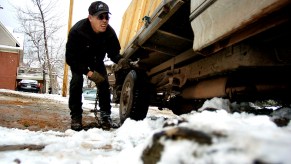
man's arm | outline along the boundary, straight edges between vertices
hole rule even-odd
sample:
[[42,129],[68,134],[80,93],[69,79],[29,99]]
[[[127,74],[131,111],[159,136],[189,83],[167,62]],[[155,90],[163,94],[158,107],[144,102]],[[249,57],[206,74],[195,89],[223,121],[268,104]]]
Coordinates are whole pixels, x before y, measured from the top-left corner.
[[106,45],[107,49],[107,54],[111,61],[112,61],[117,64],[118,62],[122,57],[120,54],[120,49],[121,49],[119,41],[115,32],[113,28],[109,25],[108,28],[108,36]]
[[80,36],[75,31],[71,31],[69,34],[67,43],[66,44],[66,53],[65,53],[67,65],[68,64],[74,72],[81,73],[87,75],[88,71],[89,71],[88,66],[82,63],[80,59],[82,55],[82,48],[80,48],[80,44],[77,43],[80,42]]

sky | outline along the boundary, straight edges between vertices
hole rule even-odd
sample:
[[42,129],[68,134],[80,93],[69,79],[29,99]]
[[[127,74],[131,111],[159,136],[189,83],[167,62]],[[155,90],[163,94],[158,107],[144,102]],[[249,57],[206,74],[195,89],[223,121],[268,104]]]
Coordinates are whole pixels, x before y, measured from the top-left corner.
[[[30,0],[0,0],[0,6],[4,9],[0,9],[0,20],[3,25],[10,31],[14,31],[13,30],[17,31],[17,28],[20,27],[16,16],[15,11],[12,5],[25,7],[24,6],[30,5]],[[131,1],[132,0],[103,0],[109,7],[109,9],[111,13],[109,24],[113,27],[116,32],[117,36],[119,36],[119,33],[122,21],[122,17],[125,11],[129,5]],[[72,25],[73,25],[79,20],[87,17],[88,15],[88,8],[92,2],[96,1],[94,0],[74,0],[73,16],[72,21]],[[66,36],[67,32],[68,17],[70,0],[62,0],[57,2],[58,4],[56,9],[61,17],[63,17],[62,22],[61,20],[62,24],[65,24],[64,29],[65,29],[64,36]]]
[[[65,164],[124,164],[142,164],[141,155],[145,148],[153,145],[153,135],[172,129],[176,127],[181,127],[203,132],[212,137],[212,144],[208,145],[200,144],[194,140],[184,139],[176,140],[164,137],[159,138],[159,142],[165,147],[161,152],[161,158],[158,164],[179,164],[183,163],[187,164],[194,163],[203,164],[207,163],[224,164],[228,163],[243,164],[251,164],[257,162],[270,163],[291,164],[291,121],[287,126],[281,127],[276,126],[267,115],[256,115],[245,113],[228,113],[229,101],[225,99],[218,98],[214,98],[205,102],[203,106],[197,111],[179,116],[173,115],[170,111],[163,114],[158,113],[156,108],[151,107],[147,116],[143,121],[136,121],[127,119],[120,128],[107,131],[96,128],[78,132],[69,129],[64,132],[52,131],[34,131],[15,129],[10,129],[0,126],[0,145],[34,144],[45,145],[45,149],[38,151],[21,150],[17,151],[0,151],[0,163],[16,163],[13,161],[21,161],[22,164],[48,164],[52,163]],[[0,89],[0,92],[9,92],[25,96],[37,97],[59,102],[67,104],[67,97],[62,97],[59,95],[24,93],[10,90]],[[166,122],[174,122],[183,119],[187,121],[173,127],[163,127]],[[94,109],[91,101],[84,101],[83,109]],[[118,117],[118,109],[116,105],[112,108],[112,118]],[[218,110],[214,112],[203,110],[208,107],[217,108]]]

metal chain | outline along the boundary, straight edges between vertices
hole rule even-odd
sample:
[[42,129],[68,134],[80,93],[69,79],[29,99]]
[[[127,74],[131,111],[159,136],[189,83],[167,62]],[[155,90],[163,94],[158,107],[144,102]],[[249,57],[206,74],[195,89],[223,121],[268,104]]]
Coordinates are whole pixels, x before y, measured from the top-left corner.
[[99,99],[98,92],[99,92],[97,89],[95,101],[95,106],[93,111],[95,116],[95,118],[97,122],[98,125],[101,125],[101,123],[98,117],[98,112],[100,117],[100,110],[97,109],[97,107]]

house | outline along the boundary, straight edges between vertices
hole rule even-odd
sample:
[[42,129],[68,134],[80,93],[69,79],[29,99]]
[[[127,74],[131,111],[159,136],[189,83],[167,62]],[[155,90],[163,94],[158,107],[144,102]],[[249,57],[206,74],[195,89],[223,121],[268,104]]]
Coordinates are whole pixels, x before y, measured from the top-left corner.
[[15,89],[17,85],[17,73],[19,65],[22,60],[23,56],[23,49],[20,45],[20,44],[15,38],[0,21],[0,89],[8,89],[15,90]]

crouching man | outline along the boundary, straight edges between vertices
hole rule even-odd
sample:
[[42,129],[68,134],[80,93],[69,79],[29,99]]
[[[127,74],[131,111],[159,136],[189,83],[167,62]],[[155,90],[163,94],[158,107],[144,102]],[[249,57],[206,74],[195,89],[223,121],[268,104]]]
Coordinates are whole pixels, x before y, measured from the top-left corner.
[[83,111],[82,106],[82,101],[83,75],[85,75],[91,80],[95,82],[98,90],[98,94],[101,120],[101,126],[105,129],[110,129],[112,124],[110,113],[111,115],[110,95],[109,84],[105,65],[103,61],[105,57],[106,53],[111,60],[124,68],[129,67],[128,61],[120,55],[120,44],[114,29],[109,24],[109,7],[104,2],[96,1],[91,4],[88,9],[89,13],[88,17],[79,21],[71,28],[66,45],[66,63],[70,66],[72,74],[69,91],[69,106],[71,118],[71,129],[78,131],[82,130],[82,115]]

